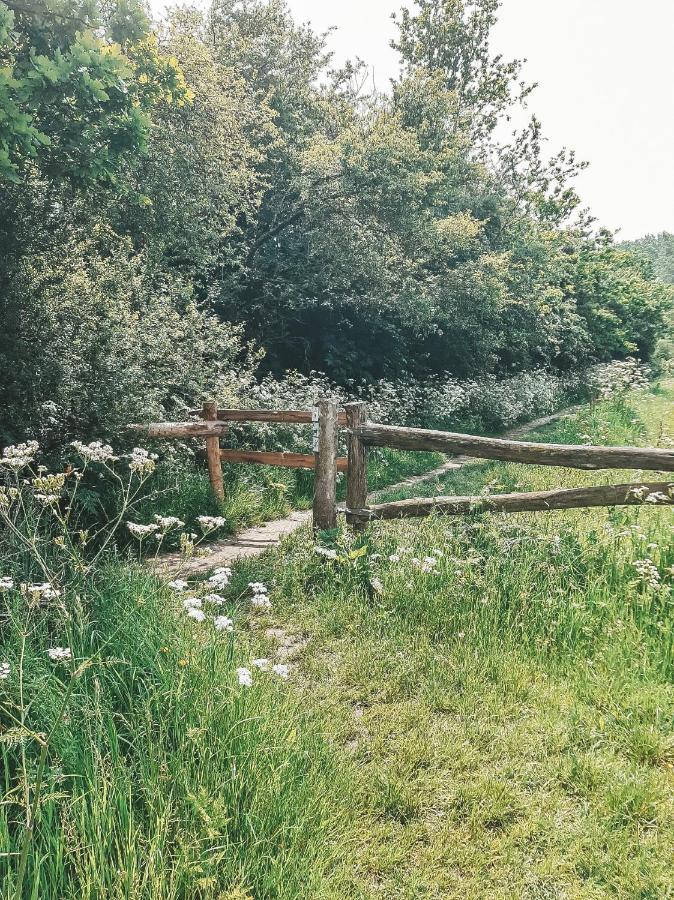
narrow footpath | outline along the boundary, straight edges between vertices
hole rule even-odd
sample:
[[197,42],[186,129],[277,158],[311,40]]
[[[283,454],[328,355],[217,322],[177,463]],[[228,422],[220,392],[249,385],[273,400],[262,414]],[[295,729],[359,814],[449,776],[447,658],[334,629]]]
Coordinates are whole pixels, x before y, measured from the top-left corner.
[[[246,529],[236,534],[209,544],[207,555],[186,559],[178,552],[163,553],[151,562],[152,569],[163,575],[170,575],[179,572],[186,577],[204,574],[217,567],[230,565],[243,558],[255,557],[276,546],[287,536],[311,521],[311,510],[291,512],[288,516]],[[467,456],[454,456],[439,467],[420,475],[411,476],[396,484],[388,486],[370,495],[373,500],[383,493],[437,479],[449,471],[481,462],[481,460]],[[573,414],[579,407],[571,407],[531,421],[504,432],[501,436],[506,439],[517,439],[532,431]]]

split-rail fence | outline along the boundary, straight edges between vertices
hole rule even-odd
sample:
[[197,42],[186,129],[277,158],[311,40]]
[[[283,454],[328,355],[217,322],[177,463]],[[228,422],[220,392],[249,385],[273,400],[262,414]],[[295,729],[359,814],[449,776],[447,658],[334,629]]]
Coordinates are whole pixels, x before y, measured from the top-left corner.
[[[368,505],[367,456],[369,447],[385,447],[415,451],[439,451],[450,455],[467,454],[476,458],[591,470],[610,469],[640,470],[657,473],[674,472],[674,448],[656,448],[568,445],[509,440],[424,429],[393,426],[368,422],[365,403],[348,403],[341,410],[334,400],[320,400],[312,410],[265,410],[219,409],[212,400],[189,414],[202,417],[195,421],[129,426],[155,439],[204,438],[211,487],[218,498],[224,499],[222,462],[255,464],[315,469],[313,516],[315,530],[331,530],[337,523],[336,483],[338,471],[347,473],[346,520],[354,529],[362,529],[368,521],[427,516],[434,513],[453,515],[483,512],[514,512],[645,504],[654,506],[674,503],[674,479],[521,493],[419,498]],[[221,449],[220,438],[227,433],[230,422],[257,422],[313,425],[314,433],[313,454]],[[347,458],[338,456],[339,428],[346,428]]]

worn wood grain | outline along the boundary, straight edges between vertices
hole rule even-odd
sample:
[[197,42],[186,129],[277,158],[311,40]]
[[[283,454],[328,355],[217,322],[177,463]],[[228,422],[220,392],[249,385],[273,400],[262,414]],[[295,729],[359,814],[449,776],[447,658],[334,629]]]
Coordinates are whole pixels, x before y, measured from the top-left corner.
[[363,529],[362,520],[351,515],[351,509],[360,509],[367,504],[367,447],[358,433],[366,421],[366,405],[361,402],[345,404],[348,432],[348,460],[346,506],[346,521],[356,530]]
[[[260,410],[238,409],[218,409],[218,417],[219,421],[242,422],[262,422],[296,424],[312,424],[312,410]],[[346,417],[344,411],[338,411],[337,418],[338,425],[342,426],[346,424]],[[188,415],[201,415],[201,410],[190,410]]]
[[338,443],[337,404],[330,400],[319,400],[318,405],[318,444],[315,456],[315,472],[313,508],[313,524],[315,530],[329,530],[335,528],[337,523],[336,498],[337,450]]
[[171,439],[209,437],[215,436],[219,437],[228,431],[228,424],[218,421],[205,421],[201,420],[196,422],[137,424],[127,425],[128,429],[139,432],[150,438],[163,439]]
[[406,450],[428,450],[454,454],[467,454],[479,458],[592,470],[601,469],[642,469],[652,471],[674,471],[674,449],[627,447],[603,447],[526,442],[474,436],[449,432],[366,423],[356,429],[356,436],[368,446],[382,446]]
[[632,484],[624,484],[483,496],[437,496],[433,498],[417,498],[374,505],[368,508],[351,509],[352,519],[363,522],[411,517],[423,517],[434,513],[446,515],[458,515],[468,513],[542,511],[590,507],[606,507],[626,505],[639,505],[650,506],[674,504],[674,482],[648,482]]
[[[224,485],[220,455],[219,438],[218,434],[205,437],[206,452],[208,467],[210,484],[214,494],[220,501],[224,500]],[[217,406],[216,401],[205,401],[203,405],[202,414],[204,421],[211,421],[217,424]]]

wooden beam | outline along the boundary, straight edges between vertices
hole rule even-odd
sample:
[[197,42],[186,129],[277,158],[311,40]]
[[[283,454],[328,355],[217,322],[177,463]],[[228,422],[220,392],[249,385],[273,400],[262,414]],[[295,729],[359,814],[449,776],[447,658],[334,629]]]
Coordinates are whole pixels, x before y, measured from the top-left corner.
[[316,474],[314,484],[313,509],[313,526],[315,531],[324,531],[334,529],[337,523],[336,502],[337,446],[338,442],[337,405],[333,400],[319,400],[317,405],[318,419],[317,441],[315,447],[315,468]]
[[190,438],[221,436],[227,432],[229,427],[226,423],[218,421],[201,421],[194,422],[168,423],[135,424],[127,425],[128,429],[140,432],[150,438],[165,439]]
[[[228,449],[220,449],[220,457],[223,462],[234,463],[249,463],[282,467],[315,469],[315,455],[283,452],[238,450]],[[345,472],[347,468],[347,458],[341,457],[336,460],[338,471]]]
[[[219,434],[205,437],[206,452],[208,467],[210,484],[214,494],[219,501],[223,501],[225,496],[221,462],[220,457]],[[217,405],[215,401],[211,400],[203,402],[202,415],[204,420],[216,422],[217,418]]]
[[[272,422],[294,424],[312,424],[312,410],[259,410],[237,409],[218,409],[218,420],[223,421],[252,422]],[[346,416],[343,411],[339,411],[337,417],[338,425],[342,426],[346,425]],[[190,410],[188,415],[201,415],[201,410]]]
[[345,409],[349,431],[348,442],[348,461],[346,507],[346,522],[356,530],[362,530],[363,526],[362,520],[351,515],[351,509],[359,509],[365,506],[367,502],[367,445],[360,439],[359,430],[366,420],[367,416],[365,403],[360,402],[346,404]]
[[457,496],[439,496],[432,498],[417,498],[374,505],[370,507],[349,511],[352,517],[362,522],[412,517],[423,517],[435,513],[445,515],[457,515],[469,513],[543,511],[590,507],[608,507],[626,505],[643,505],[647,507],[674,504],[674,482],[652,482],[641,484],[625,484],[497,495]]
[[430,450],[453,454],[466,454],[479,458],[592,470],[599,469],[641,469],[653,471],[674,471],[674,449],[619,447],[601,447],[523,442],[423,429],[399,427],[368,423],[356,428],[356,434],[366,445],[388,447],[406,450]]

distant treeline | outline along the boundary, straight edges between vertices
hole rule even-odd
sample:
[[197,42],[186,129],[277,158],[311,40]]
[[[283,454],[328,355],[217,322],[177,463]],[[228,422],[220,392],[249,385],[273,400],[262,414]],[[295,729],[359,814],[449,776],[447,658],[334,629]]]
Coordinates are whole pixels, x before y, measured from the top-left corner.
[[383,93],[374,92],[363,62],[334,68],[324,36],[294,22],[282,0],[216,0],[206,12],[178,7],[160,24],[152,23],[138,0],[6,0],[0,3],[0,359],[0,437],[16,438],[40,426],[67,435],[107,431],[113,409],[160,416],[211,391],[226,400],[249,372],[321,371],[342,385],[356,378],[498,375],[539,367],[565,372],[595,361],[652,354],[671,295],[647,256],[614,244],[609,234],[595,227],[571,185],[581,163],[566,149],[548,160],[537,119],[505,143],[496,139],[514,106],[524,103],[532,88],[521,80],[521,63],[492,56],[488,42],[500,0],[417,0],[397,16],[400,75]]

